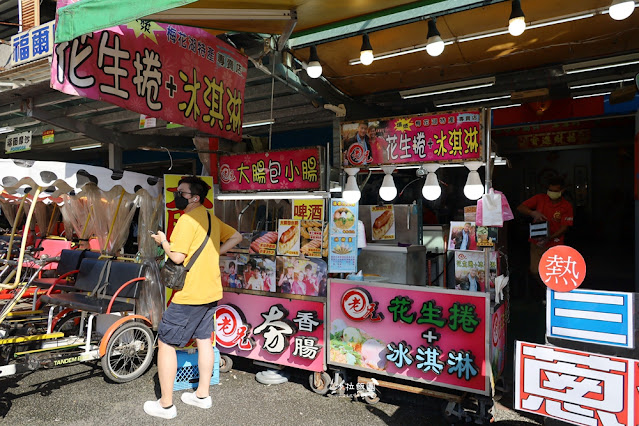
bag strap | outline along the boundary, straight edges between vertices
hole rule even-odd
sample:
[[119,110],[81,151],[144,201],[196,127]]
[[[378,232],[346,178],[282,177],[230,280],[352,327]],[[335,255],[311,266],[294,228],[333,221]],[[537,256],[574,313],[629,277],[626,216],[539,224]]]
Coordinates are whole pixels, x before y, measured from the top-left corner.
[[198,249],[191,258],[189,262],[185,267],[188,272],[192,266],[195,262],[203,250],[205,248],[206,244],[210,238],[211,232],[211,217],[209,212],[207,212],[208,224],[208,228],[207,235],[202,243]]

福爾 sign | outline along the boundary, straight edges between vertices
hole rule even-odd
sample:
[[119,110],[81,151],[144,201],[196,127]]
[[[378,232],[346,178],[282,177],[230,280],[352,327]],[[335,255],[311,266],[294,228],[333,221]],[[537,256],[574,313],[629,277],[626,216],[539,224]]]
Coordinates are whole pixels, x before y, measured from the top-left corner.
[[360,167],[388,164],[397,164],[477,160],[481,158],[483,146],[481,119],[483,115],[479,109],[470,111],[421,115],[346,123],[342,125],[341,141],[344,165]]
[[239,356],[255,360],[318,372],[325,371],[324,314],[324,303],[315,301],[301,300],[225,292],[223,297],[218,303],[216,314],[216,332],[217,346],[220,352]]
[[385,286],[381,284],[357,283],[352,281],[330,280],[328,293],[330,330],[329,363],[363,371],[487,395],[490,391],[487,367],[489,363],[488,337],[486,333],[490,331],[489,300],[488,293],[473,293],[419,288],[399,285]]
[[137,20],[127,24],[81,36],[70,42],[65,42],[55,45],[51,75],[51,87],[67,94],[105,101],[139,113],[192,127],[204,132],[235,141],[241,140],[244,93],[247,68],[247,57],[203,29],[166,24],[142,20]]
[[318,147],[286,150],[244,154],[226,155],[219,157],[219,176],[220,190],[226,192],[249,191],[280,191],[303,190],[319,190],[321,186],[320,159],[320,151]]
[[53,53],[54,27],[54,21],[50,21],[37,27],[35,27],[27,31],[19,33],[11,37],[12,53],[12,64],[15,66],[49,56]]
[[626,359],[523,342],[516,342],[515,377],[515,409],[553,418],[577,425],[602,426],[615,425],[635,425],[636,421],[633,414],[635,400],[637,396],[636,383],[634,376],[636,361]]
[[31,149],[32,135],[32,130],[27,132],[17,133],[8,135],[5,141],[5,153],[13,153],[27,151]]
[[573,290],[569,292],[558,292],[548,289],[547,294],[547,336],[552,337],[605,345],[634,348],[634,323],[633,294],[629,293],[586,290]]

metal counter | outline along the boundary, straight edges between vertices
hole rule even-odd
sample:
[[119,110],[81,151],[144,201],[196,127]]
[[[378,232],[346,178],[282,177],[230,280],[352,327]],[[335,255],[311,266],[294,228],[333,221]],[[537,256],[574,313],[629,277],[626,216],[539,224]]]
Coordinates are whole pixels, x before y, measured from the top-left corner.
[[427,284],[426,273],[426,246],[415,245],[408,247],[401,247],[379,244],[369,244],[367,247],[363,248],[358,258],[358,269],[362,270],[364,274],[374,274],[379,275],[385,278],[387,282],[399,284],[416,285],[424,286]]

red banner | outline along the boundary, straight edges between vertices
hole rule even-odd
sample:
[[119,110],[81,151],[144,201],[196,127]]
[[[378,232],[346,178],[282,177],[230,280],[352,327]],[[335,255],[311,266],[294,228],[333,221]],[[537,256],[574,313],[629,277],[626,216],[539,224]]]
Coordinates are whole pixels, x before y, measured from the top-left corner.
[[319,190],[321,186],[320,151],[319,147],[301,149],[221,156],[219,163],[219,176],[220,190],[229,192],[246,191],[279,191],[302,190]]
[[72,41],[55,45],[51,75],[51,87],[67,94],[105,101],[142,114],[191,127],[201,131],[235,141],[241,141],[244,93],[248,58],[229,45],[202,29],[137,20],[128,24],[81,36]]
[[482,115],[480,110],[392,118],[346,123],[342,125],[341,139],[344,165],[357,167],[390,164],[402,164],[436,162],[447,162],[457,160],[477,160],[481,158],[483,147],[481,121]]

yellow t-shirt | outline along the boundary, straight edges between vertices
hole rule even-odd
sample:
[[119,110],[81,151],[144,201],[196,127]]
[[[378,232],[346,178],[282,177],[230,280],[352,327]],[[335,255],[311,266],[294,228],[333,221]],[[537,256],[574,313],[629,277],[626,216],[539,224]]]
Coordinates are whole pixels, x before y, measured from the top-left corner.
[[[196,305],[207,304],[221,299],[223,294],[219,264],[219,257],[220,243],[226,242],[237,230],[219,220],[215,215],[211,214],[211,236],[205,247],[195,262],[191,267],[186,277],[183,289],[175,294],[172,303]],[[171,251],[187,254],[183,265],[187,265],[206,237],[208,226],[207,211],[203,206],[199,206],[193,210],[181,216],[178,220],[171,236]]]

